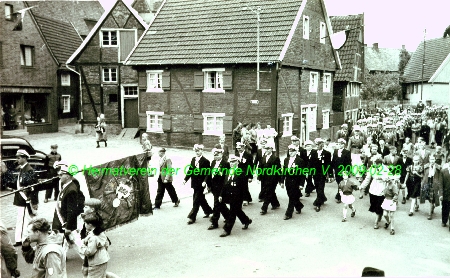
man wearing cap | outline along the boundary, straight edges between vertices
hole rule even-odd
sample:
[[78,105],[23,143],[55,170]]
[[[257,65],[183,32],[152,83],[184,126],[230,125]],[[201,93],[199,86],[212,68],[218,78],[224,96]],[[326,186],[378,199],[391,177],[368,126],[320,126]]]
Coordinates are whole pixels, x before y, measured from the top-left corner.
[[239,157],[232,155],[229,159],[230,166],[230,170],[227,175],[225,175],[224,185],[219,195],[218,199],[221,206],[226,207],[225,203],[230,204],[229,214],[224,228],[224,232],[219,237],[225,237],[230,235],[232,229],[235,223],[237,216],[244,225],[243,230],[248,229],[248,226],[253,222],[242,210],[243,199],[245,192],[245,184],[247,183],[248,188],[248,184],[247,177],[244,170],[239,175],[236,169],[239,169]]
[[314,183],[316,190],[317,194],[316,199],[313,203],[317,212],[319,212],[322,204],[327,201],[324,190],[326,181],[327,173],[333,171],[329,168],[331,168],[331,153],[324,149],[325,140],[316,137],[315,142],[317,146],[317,150],[314,152],[318,155],[311,158],[309,167],[311,169],[315,169],[315,173],[313,176]]
[[77,219],[78,215],[77,208],[77,193],[79,189],[76,184],[73,180],[72,175],[68,171],[68,167],[65,165],[61,165],[61,168],[58,173],[60,186],[60,192],[58,196],[56,206],[52,223],[52,230],[57,230],[60,232],[64,232],[66,240],[65,241],[65,250],[67,251],[69,247],[68,243],[72,244],[74,239],[72,232],[77,229]]
[[[200,207],[202,208],[205,214],[205,218],[209,217],[209,216],[213,211],[207,202],[204,195],[204,188],[206,187],[206,183],[207,175],[205,170],[210,168],[210,161],[203,156],[204,145],[195,144],[193,149],[196,156],[191,159],[190,165],[188,165],[186,173],[186,177],[184,178],[183,185],[191,178],[191,187],[194,191],[193,198],[193,207],[188,216],[189,221],[187,222],[189,225],[195,223],[197,214]],[[196,170],[199,174],[194,174]]]
[[[346,144],[346,140],[342,138],[341,138],[339,139],[338,140],[338,149],[335,149],[334,154],[333,152],[332,167],[335,175],[335,179],[338,185],[340,184],[340,183],[343,179],[342,175],[342,171],[345,170],[348,165],[352,166],[351,152],[345,149]],[[340,202],[340,196],[338,193],[335,198]]]
[[[58,146],[55,144],[51,146],[51,151],[48,155],[47,153],[45,164],[48,172],[48,178],[52,178],[57,176],[57,172],[55,168],[56,167],[53,167],[56,161],[61,161],[61,156],[57,151]],[[57,179],[53,179],[55,180],[52,180],[51,184],[47,190],[46,190],[44,203],[47,203],[49,199],[51,199],[52,194],[53,190],[55,191],[54,196],[54,198],[55,202],[57,198],[59,193],[59,180]]]
[[219,200],[220,194],[223,188],[227,170],[228,172],[230,168],[230,164],[222,159],[223,150],[214,148],[212,152],[214,156],[214,159],[211,163],[210,170],[210,175],[207,176],[206,181],[208,187],[212,193],[214,197],[213,215],[210,220],[211,224],[208,229],[209,230],[218,228],[218,223],[221,213],[225,220],[227,220],[229,215],[229,211],[227,207],[222,205]]
[[[304,144],[305,146],[305,151],[300,156],[306,163],[308,168],[312,167],[312,161],[316,156],[317,158],[317,154],[316,150],[313,150],[313,147],[314,143],[310,140],[306,140]],[[309,197],[311,192],[316,189],[314,184],[312,175],[307,175],[306,178],[305,197]],[[303,184],[299,185],[303,187]]]
[[252,155],[245,151],[245,146],[243,143],[237,142],[236,145],[236,149],[238,150],[239,154],[238,160],[239,158],[238,167],[243,170],[243,174],[246,178],[241,181],[242,183],[243,205],[246,206],[251,202],[252,202],[252,198],[250,193],[249,190],[249,183],[251,183],[253,178],[252,172],[247,170],[250,169],[248,168],[253,169],[253,159]]
[[[264,216],[267,212],[268,206],[270,204],[272,205],[272,209],[276,209],[280,207],[280,204],[277,198],[275,191],[280,178],[275,172],[281,167],[280,163],[280,159],[273,153],[274,147],[275,149],[274,143],[266,143],[266,149],[265,156],[261,159],[259,167],[263,170],[261,175],[259,175],[261,179],[262,192],[262,196],[264,201],[261,210],[260,214]],[[269,169],[273,169],[273,173],[270,173]]]
[[425,106],[423,102],[421,101],[423,100],[419,100],[419,102],[416,107],[416,113],[422,113],[423,109],[424,111]]
[[[263,139],[260,140],[260,143],[261,149],[258,149],[253,164],[255,168],[260,167],[261,163],[262,164],[261,160],[264,158],[266,150],[265,147],[267,143],[267,140],[263,138]],[[263,194],[262,183],[261,184],[261,188],[260,192],[258,196],[260,202],[262,202],[263,197],[262,194]],[[261,177],[259,176],[257,176],[257,180],[261,182]]]
[[171,199],[174,204],[174,207],[178,207],[180,200],[178,197],[174,187],[172,183],[173,182],[174,168],[172,168],[172,163],[171,159],[166,157],[166,148],[161,148],[158,153],[160,158],[159,163],[160,169],[158,179],[158,185],[157,194],[155,200],[155,205],[154,209],[160,209],[166,189]]
[[288,146],[289,157],[285,158],[283,166],[283,174],[280,178],[280,184],[282,188],[286,185],[287,196],[288,194],[289,200],[287,209],[285,213],[284,220],[292,219],[293,210],[295,209],[297,214],[301,214],[301,209],[305,206],[300,202],[301,192],[300,187],[304,185],[305,179],[305,174],[304,176],[301,170],[308,167],[305,161],[301,157],[296,154],[298,150],[296,145],[292,144]]
[[342,124],[341,127],[341,129],[336,132],[336,139],[338,140],[342,138],[346,140],[347,140],[348,134],[348,125],[346,124]]
[[[346,117],[345,123],[347,124],[348,128],[348,134],[351,134],[353,128],[354,122],[352,118],[351,117],[350,112],[347,112],[346,115],[347,119]],[[348,139],[347,137],[346,139]]]
[[[26,190],[15,193],[13,205],[17,207],[17,218],[15,232],[15,242],[14,246],[20,246],[27,236],[26,230],[29,222],[35,214],[38,208],[38,191],[31,188]],[[24,149],[19,149],[16,154],[17,162],[20,169],[17,180],[17,189],[19,190],[24,187],[37,183],[37,179],[34,171],[28,162],[30,156]]]
[[384,157],[390,154],[389,148],[386,144],[384,139],[379,139],[378,143],[379,143],[378,153],[379,153]]
[[[291,145],[294,145],[296,148],[296,155],[299,155],[303,153],[304,151],[304,150],[300,145],[300,141],[298,137],[294,135],[291,138]],[[289,149],[288,147],[287,153],[287,157],[291,156],[290,155]]]

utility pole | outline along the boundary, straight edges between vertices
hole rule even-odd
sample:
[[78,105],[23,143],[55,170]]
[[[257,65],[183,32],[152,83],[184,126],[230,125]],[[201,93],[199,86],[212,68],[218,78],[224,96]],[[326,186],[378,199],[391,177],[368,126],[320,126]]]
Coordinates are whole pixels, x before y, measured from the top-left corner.
[[426,41],[425,39],[426,37],[426,28],[424,31],[424,39],[423,56],[422,64],[421,81],[421,99],[423,102],[423,82],[424,74],[425,58]]

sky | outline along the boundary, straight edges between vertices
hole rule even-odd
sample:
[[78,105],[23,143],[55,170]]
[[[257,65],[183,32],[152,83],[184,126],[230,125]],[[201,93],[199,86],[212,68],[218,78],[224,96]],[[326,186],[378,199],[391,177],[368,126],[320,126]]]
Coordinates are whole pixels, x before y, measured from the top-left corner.
[[[429,0],[425,1],[421,0],[324,0],[326,7],[329,16],[359,14],[364,13],[365,43],[369,46],[376,42],[380,48],[401,48],[403,44],[408,51],[415,51],[417,47],[424,38],[424,31],[426,28],[426,39],[441,38],[446,27],[450,25],[450,0]],[[114,4],[116,0],[99,0],[106,10]],[[125,2],[131,3],[133,0],[125,0]],[[225,0],[214,0],[217,1],[227,1]],[[245,0],[250,2],[253,0]]]

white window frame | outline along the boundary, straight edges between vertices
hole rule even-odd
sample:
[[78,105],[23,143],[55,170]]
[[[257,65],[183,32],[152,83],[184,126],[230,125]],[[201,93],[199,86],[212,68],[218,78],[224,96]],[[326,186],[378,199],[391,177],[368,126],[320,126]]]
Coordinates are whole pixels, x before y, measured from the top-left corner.
[[304,39],[308,39],[309,40],[310,27],[310,23],[309,16],[304,15],[303,18],[303,37]]
[[[207,93],[225,93],[224,86],[223,73],[225,70],[225,68],[204,68],[206,69],[202,69],[202,70],[204,74],[204,88],[202,92]],[[214,88],[209,87],[209,74],[211,74],[213,73],[215,74],[214,79]]]
[[[21,52],[21,66],[29,67],[33,67],[34,66],[33,49],[35,47],[26,45],[21,45],[20,54]],[[29,59],[26,58],[29,57]],[[28,55],[26,54],[28,53]],[[29,61],[29,65],[28,63]],[[28,49],[28,52],[27,51]]]
[[325,44],[326,28],[326,26],[324,22],[320,22],[320,43]]
[[12,17],[13,11],[13,5],[9,4],[5,4],[5,19],[10,21],[13,20],[13,15]]
[[323,125],[322,129],[327,129],[329,128],[330,118],[330,110],[328,109],[324,110],[322,110]]
[[310,120],[308,124],[309,124],[308,129],[309,132],[312,132],[317,130],[317,104],[312,104],[308,105],[308,114],[307,114]]
[[[146,111],[147,121],[147,132],[158,133],[163,133],[163,121],[162,117],[164,114],[164,112],[154,111]],[[151,116],[155,116],[156,126],[152,126],[151,123]]]
[[[225,113],[202,113],[203,117],[203,135],[210,135],[219,136],[223,135],[223,118],[225,117]],[[214,117],[215,124],[215,129],[213,130],[208,130],[207,127],[208,127],[207,122],[208,117]],[[222,126],[220,127],[217,126],[217,118],[222,118]]]
[[[117,83],[118,81],[118,74],[117,70],[119,70],[115,67],[106,67],[102,68],[102,79],[104,83]],[[108,75],[110,80],[109,81],[105,80],[105,73],[106,69],[108,71]],[[115,70],[115,81],[112,81],[112,76],[113,78],[112,71],[114,68]]]
[[[63,113],[70,113],[70,95],[63,95],[61,96],[63,100],[63,105],[62,110],[63,108]],[[67,100],[67,104],[66,106],[66,102]]]
[[282,129],[283,127],[283,132],[282,137],[285,137],[292,136],[293,126],[293,119],[294,113],[285,113],[287,114],[282,114],[281,116],[283,119],[283,124]]
[[[164,92],[162,88],[162,76],[163,70],[147,70],[146,73],[147,83],[147,87],[146,92],[158,93],[162,93]],[[155,83],[156,80],[156,84]]]
[[[101,46],[104,47],[118,47],[119,45],[119,31],[114,29],[112,30],[102,29],[100,33],[100,38]],[[115,32],[116,34],[116,44],[114,45],[112,44],[111,33],[111,32]],[[108,38],[107,43],[106,45],[103,39],[103,35],[104,33],[108,33]]]
[[317,93],[318,89],[318,81],[319,73],[317,72],[310,72],[309,92],[312,92]]
[[323,92],[331,92],[331,73],[324,73],[323,76],[323,83],[322,81],[323,88]]
[[61,86],[70,86],[70,74],[68,73],[62,73],[61,76]]
[[[138,98],[139,94],[139,89],[137,84],[125,84],[127,85],[122,85],[123,91],[122,96],[123,94],[123,97],[127,99],[134,98]],[[136,94],[134,95],[127,95],[126,92],[126,88],[136,88]]]
[[[355,53],[355,60],[354,71],[354,75],[353,79],[354,81],[358,81],[358,75],[360,71],[361,73],[361,68],[357,66],[361,63],[362,56],[361,58],[361,54],[357,53]],[[361,81],[360,79],[359,81]]]

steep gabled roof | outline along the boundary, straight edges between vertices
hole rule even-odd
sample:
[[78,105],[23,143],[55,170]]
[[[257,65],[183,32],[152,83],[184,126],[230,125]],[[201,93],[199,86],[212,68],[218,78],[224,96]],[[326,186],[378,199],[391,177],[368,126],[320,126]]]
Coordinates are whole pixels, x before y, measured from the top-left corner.
[[415,82],[428,81],[441,65],[446,58],[450,52],[450,37],[445,38],[440,38],[428,40],[425,43],[425,63],[423,75],[423,80],[422,77],[422,67],[424,51],[424,42],[422,41],[412,56],[405,68],[403,79],[403,83],[410,83]]
[[[341,70],[336,71],[334,81],[350,81],[354,79],[355,53],[361,53],[358,51],[360,35],[362,33],[363,21],[364,14],[357,14],[359,15],[335,16],[330,16],[330,20],[333,28],[333,32],[335,33],[346,30],[350,30],[345,44],[338,50],[339,56],[341,63]],[[361,36],[362,43],[364,43],[363,39],[362,34]]]
[[[256,63],[256,48],[257,42],[256,35],[257,15],[249,9],[243,10],[246,4],[240,0],[214,1],[198,0],[171,0],[164,2],[158,14],[144,34],[132,53],[128,58],[126,63],[132,65],[163,64],[202,64],[225,63]],[[257,6],[261,6],[260,21],[260,62],[271,62],[278,61],[303,1],[299,0],[259,0],[249,2],[250,8],[256,11]]]
[[44,17],[37,16],[35,15],[34,17],[38,26],[40,29],[50,51],[56,59],[58,64],[63,64],[72,54],[78,47],[82,42],[81,38],[71,24],[64,22]]
[[444,61],[439,67],[433,75],[428,82],[446,82],[444,83],[450,82],[450,53],[449,53]]
[[83,36],[88,34],[90,30],[84,19],[97,21],[101,16],[104,10],[99,1],[84,1],[62,0],[56,1],[26,1],[26,5],[35,7],[30,10],[33,15],[52,19],[72,24],[79,34]]
[[402,49],[387,48],[369,47],[365,46],[365,67],[370,71],[394,72],[398,72],[398,67],[400,59],[400,53]]
[[130,5],[125,2],[121,0],[117,0],[115,4],[107,11],[105,11],[94,27],[83,42],[69,58],[66,63],[68,64],[72,63],[74,59],[76,59],[78,55],[80,55],[85,48],[89,43],[108,17],[114,10],[119,3],[121,3],[125,5],[125,6],[139,22],[144,28],[148,28],[148,26],[138,14],[136,10],[131,7],[131,5]]

